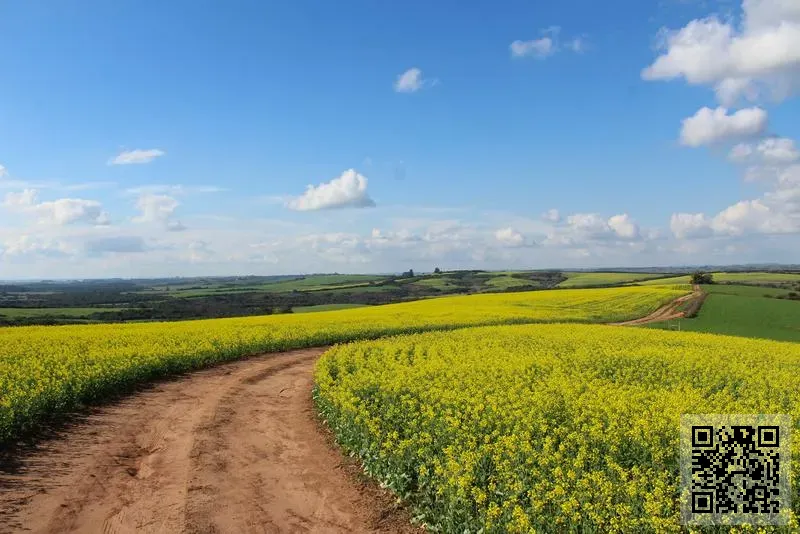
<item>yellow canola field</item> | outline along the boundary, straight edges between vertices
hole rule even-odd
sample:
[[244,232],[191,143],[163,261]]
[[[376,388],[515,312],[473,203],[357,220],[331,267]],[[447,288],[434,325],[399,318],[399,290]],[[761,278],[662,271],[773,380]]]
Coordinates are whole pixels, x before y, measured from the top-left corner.
[[[702,334],[598,325],[543,324],[482,328],[421,334],[339,346],[325,353],[317,365],[314,399],[342,447],[361,458],[367,471],[410,502],[420,518],[441,532],[681,532],[678,500],[680,414],[685,413],[791,413],[796,433],[800,419],[800,344]],[[798,473],[800,440],[793,440],[793,473]],[[800,499],[794,499],[791,531],[797,531]],[[794,476],[792,494],[798,495],[800,477]]]
[[477,325],[562,321],[605,322],[638,317],[683,294],[685,290],[634,287],[594,290],[566,290],[451,297],[376,307],[318,313],[162,323],[49,327],[22,327],[0,328],[0,444],[45,419],[156,377],[189,370],[260,352],[270,352],[399,334]]

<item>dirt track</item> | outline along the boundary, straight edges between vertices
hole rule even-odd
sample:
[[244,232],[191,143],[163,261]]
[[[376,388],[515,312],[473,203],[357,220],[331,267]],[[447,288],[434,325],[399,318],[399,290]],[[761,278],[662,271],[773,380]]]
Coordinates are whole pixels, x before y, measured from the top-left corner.
[[670,320],[684,317],[685,313],[678,308],[689,301],[697,299],[701,297],[702,291],[698,285],[693,285],[693,292],[674,300],[658,309],[647,316],[632,320],[609,324],[623,326],[633,326]]
[[353,465],[336,452],[317,423],[310,397],[313,364],[324,349],[311,349],[249,358],[161,383],[100,409],[63,431],[61,437],[43,441],[35,451],[8,456],[0,466],[0,532],[162,533],[341,532],[413,532],[404,511],[373,485],[360,481]]

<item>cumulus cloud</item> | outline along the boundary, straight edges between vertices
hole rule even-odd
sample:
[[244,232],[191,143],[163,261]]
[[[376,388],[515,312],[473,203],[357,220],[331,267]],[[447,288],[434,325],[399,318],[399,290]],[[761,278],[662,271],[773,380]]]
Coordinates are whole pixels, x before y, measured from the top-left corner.
[[438,84],[438,80],[434,79],[427,79],[423,78],[422,70],[416,67],[412,67],[405,71],[398,76],[394,84],[394,91],[401,93],[408,93],[415,92],[421,89],[426,85],[430,86]]
[[30,188],[17,193],[11,192],[5,195],[2,206],[12,211],[30,214],[36,216],[41,224],[67,225],[78,223],[86,223],[98,225],[109,225],[109,218],[99,202],[91,200],[66,198],[59,199],[54,201],[38,202],[38,191]]
[[134,218],[134,222],[165,222],[173,215],[176,208],[180,205],[178,201],[172,197],[166,195],[152,194],[143,194],[136,200],[136,206],[143,214]]
[[136,149],[129,151],[124,151],[108,161],[110,165],[144,164],[152,162],[153,160],[166,154],[163,150],[157,149]]
[[543,244],[551,246],[564,247],[581,247],[591,242],[628,241],[639,241],[644,237],[634,219],[627,214],[618,214],[607,219],[596,213],[576,213],[566,217],[563,224],[555,226],[548,234]]
[[133,222],[138,223],[157,223],[163,225],[167,231],[183,231],[187,228],[179,221],[173,219],[174,213],[180,203],[173,197],[166,195],[146,193],[140,195],[135,204],[136,208],[141,211],[141,215],[133,218]]
[[713,144],[734,139],[738,139],[757,136],[765,130],[767,125],[767,112],[757,107],[743,109],[729,115],[727,108],[719,107],[713,110],[707,107],[703,107],[692,116],[683,120],[680,136],[680,140],[683,145],[694,147]]
[[670,224],[670,228],[674,236],[679,239],[705,237],[712,234],[711,226],[711,222],[703,213],[674,213],[671,217]]
[[724,209],[712,217],[701,214],[687,214],[683,213],[673,214],[671,221],[671,228],[675,237],[679,239],[698,238],[712,236],[730,236],[787,234],[800,232],[800,187],[788,187],[769,192],[760,198],[740,201]]
[[[762,140],[756,144],[741,143],[734,146],[729,153],[729,159],[736,163],[751,163],[757,165],[763,165],[773,169],[788,165],[800,160],[800,151],[797,147],[793,139],[775,137]],[[759,169],[751,169],[751,173],[754,177]]]
[[288,201],[287,206],[291,209],[299,211],[307,211],[351,207],[359,208],[376,206],[374,202],[367,194],[367,178],[357,172],[353,169],[349,169],[336,178],[327,183],[323,183],[317,186],[309,185],[304,194]]
[[800,153],[795,144],[794,140],[786,138],[770,138],[764,140],[759,143],[756,149],[758,153],[766,163],[777,164],[786,164],[794,162],[800,159]]
[[736,25],[734,21],[724,21],[716,16],[693,20],[680,30],[662,30],[658,40],[662,54],[641,73],[644,80],[667,80],[682,78],[692,85],[711,85],[723,105],[731,105],[742,97],[756,99],[762,88],[767,88],[774,98],[783,98],[800,86],[800,9],[796,0],[744,0],[742,4],[741,25]]
[[513,247],[518,247],[526,245],[526,239],[522,234],[510,227],[500,229],[495,232],[495,237],[498,242],[504,246]]
[[639,237],[639,227],[631,217],[627,214],[621,214],[610,217],[608,221],[608,225],[617,236],[623,239],[634,239]]

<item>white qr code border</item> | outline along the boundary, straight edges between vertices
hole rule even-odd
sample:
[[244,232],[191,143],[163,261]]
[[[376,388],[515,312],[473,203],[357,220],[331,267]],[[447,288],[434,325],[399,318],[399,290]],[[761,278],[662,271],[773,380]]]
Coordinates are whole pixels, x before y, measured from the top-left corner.
[[[682,524],[689,526],[728,525],[788,525],[791,506],[790,464],[791,416],[784,414],[685,414],[681,416],[680,441],[680,499]],[[749,436],[755,444],[754,449],[757,458],[770,458],[766,471],[773,467],[778,457],[777,475],[779,483],[756,489],[751,485],[749,495],[756,495],[775,504],[778,511],[766,513],[718,511],[719,501],[730,502],[721,498],[744,497],[744,487],[752,482],[747,469],[743,474],[741,465],[726,464],[726,473],[731,483],[724,485],[713,484],[710,475],[710,470],[702,468],[709,451],[719,451],[721,446],[728,450],[728,444],[732,444],[733,427],[752,427],[753,431]],[[736,448],[735,452],[742,452],[743,448]],[[745,429],[736,432],[749,432]],[[775,440],[767,441],[774,436]]]

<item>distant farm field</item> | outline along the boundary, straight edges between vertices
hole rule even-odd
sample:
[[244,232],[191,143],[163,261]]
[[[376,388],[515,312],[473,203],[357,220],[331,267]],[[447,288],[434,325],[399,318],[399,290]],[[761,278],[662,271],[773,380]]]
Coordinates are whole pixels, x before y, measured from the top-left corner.
[[[645,273],[630,273],[608,272],[565,272],[564,274],[568,278],[557,286],[564,288],[587,287],[605,285],[618,284],[656,278],[664,278],[665,274]],[[687,282],[678,282],[681,283],[689,283]]]
[[[723,285],[715,286],[703,286],[710,293],[696,318],[682,319],[680,323],[680,330],[723,334],[786,341],[800,342],[800,301],[796,301],[765,297],[764,295],[776,296],[786,294],[786,290],[749,286]],[[654,328],[674,329],[678,327],[677,321],[666,323],[654,323],[648,326]]]
[[[712,273],[715,282],[726,283],[755,284],[780,283],[785,283],[800,282],[800,273],[749,272],[733,273],[716,272]],[[638,282],[641,285],[676,284],[690,283],[691,279],[690,275],[674,277],[663,279]]]
[[107,311],[116,311],[124,308],[98,308],[100,307],[90,308],[70,307],[68,308],[0,308],[0,315],[11,318],[18,317],[45,317],[49,316],[58,317],[74,317],[72,318],[86,317],[92,314]]

